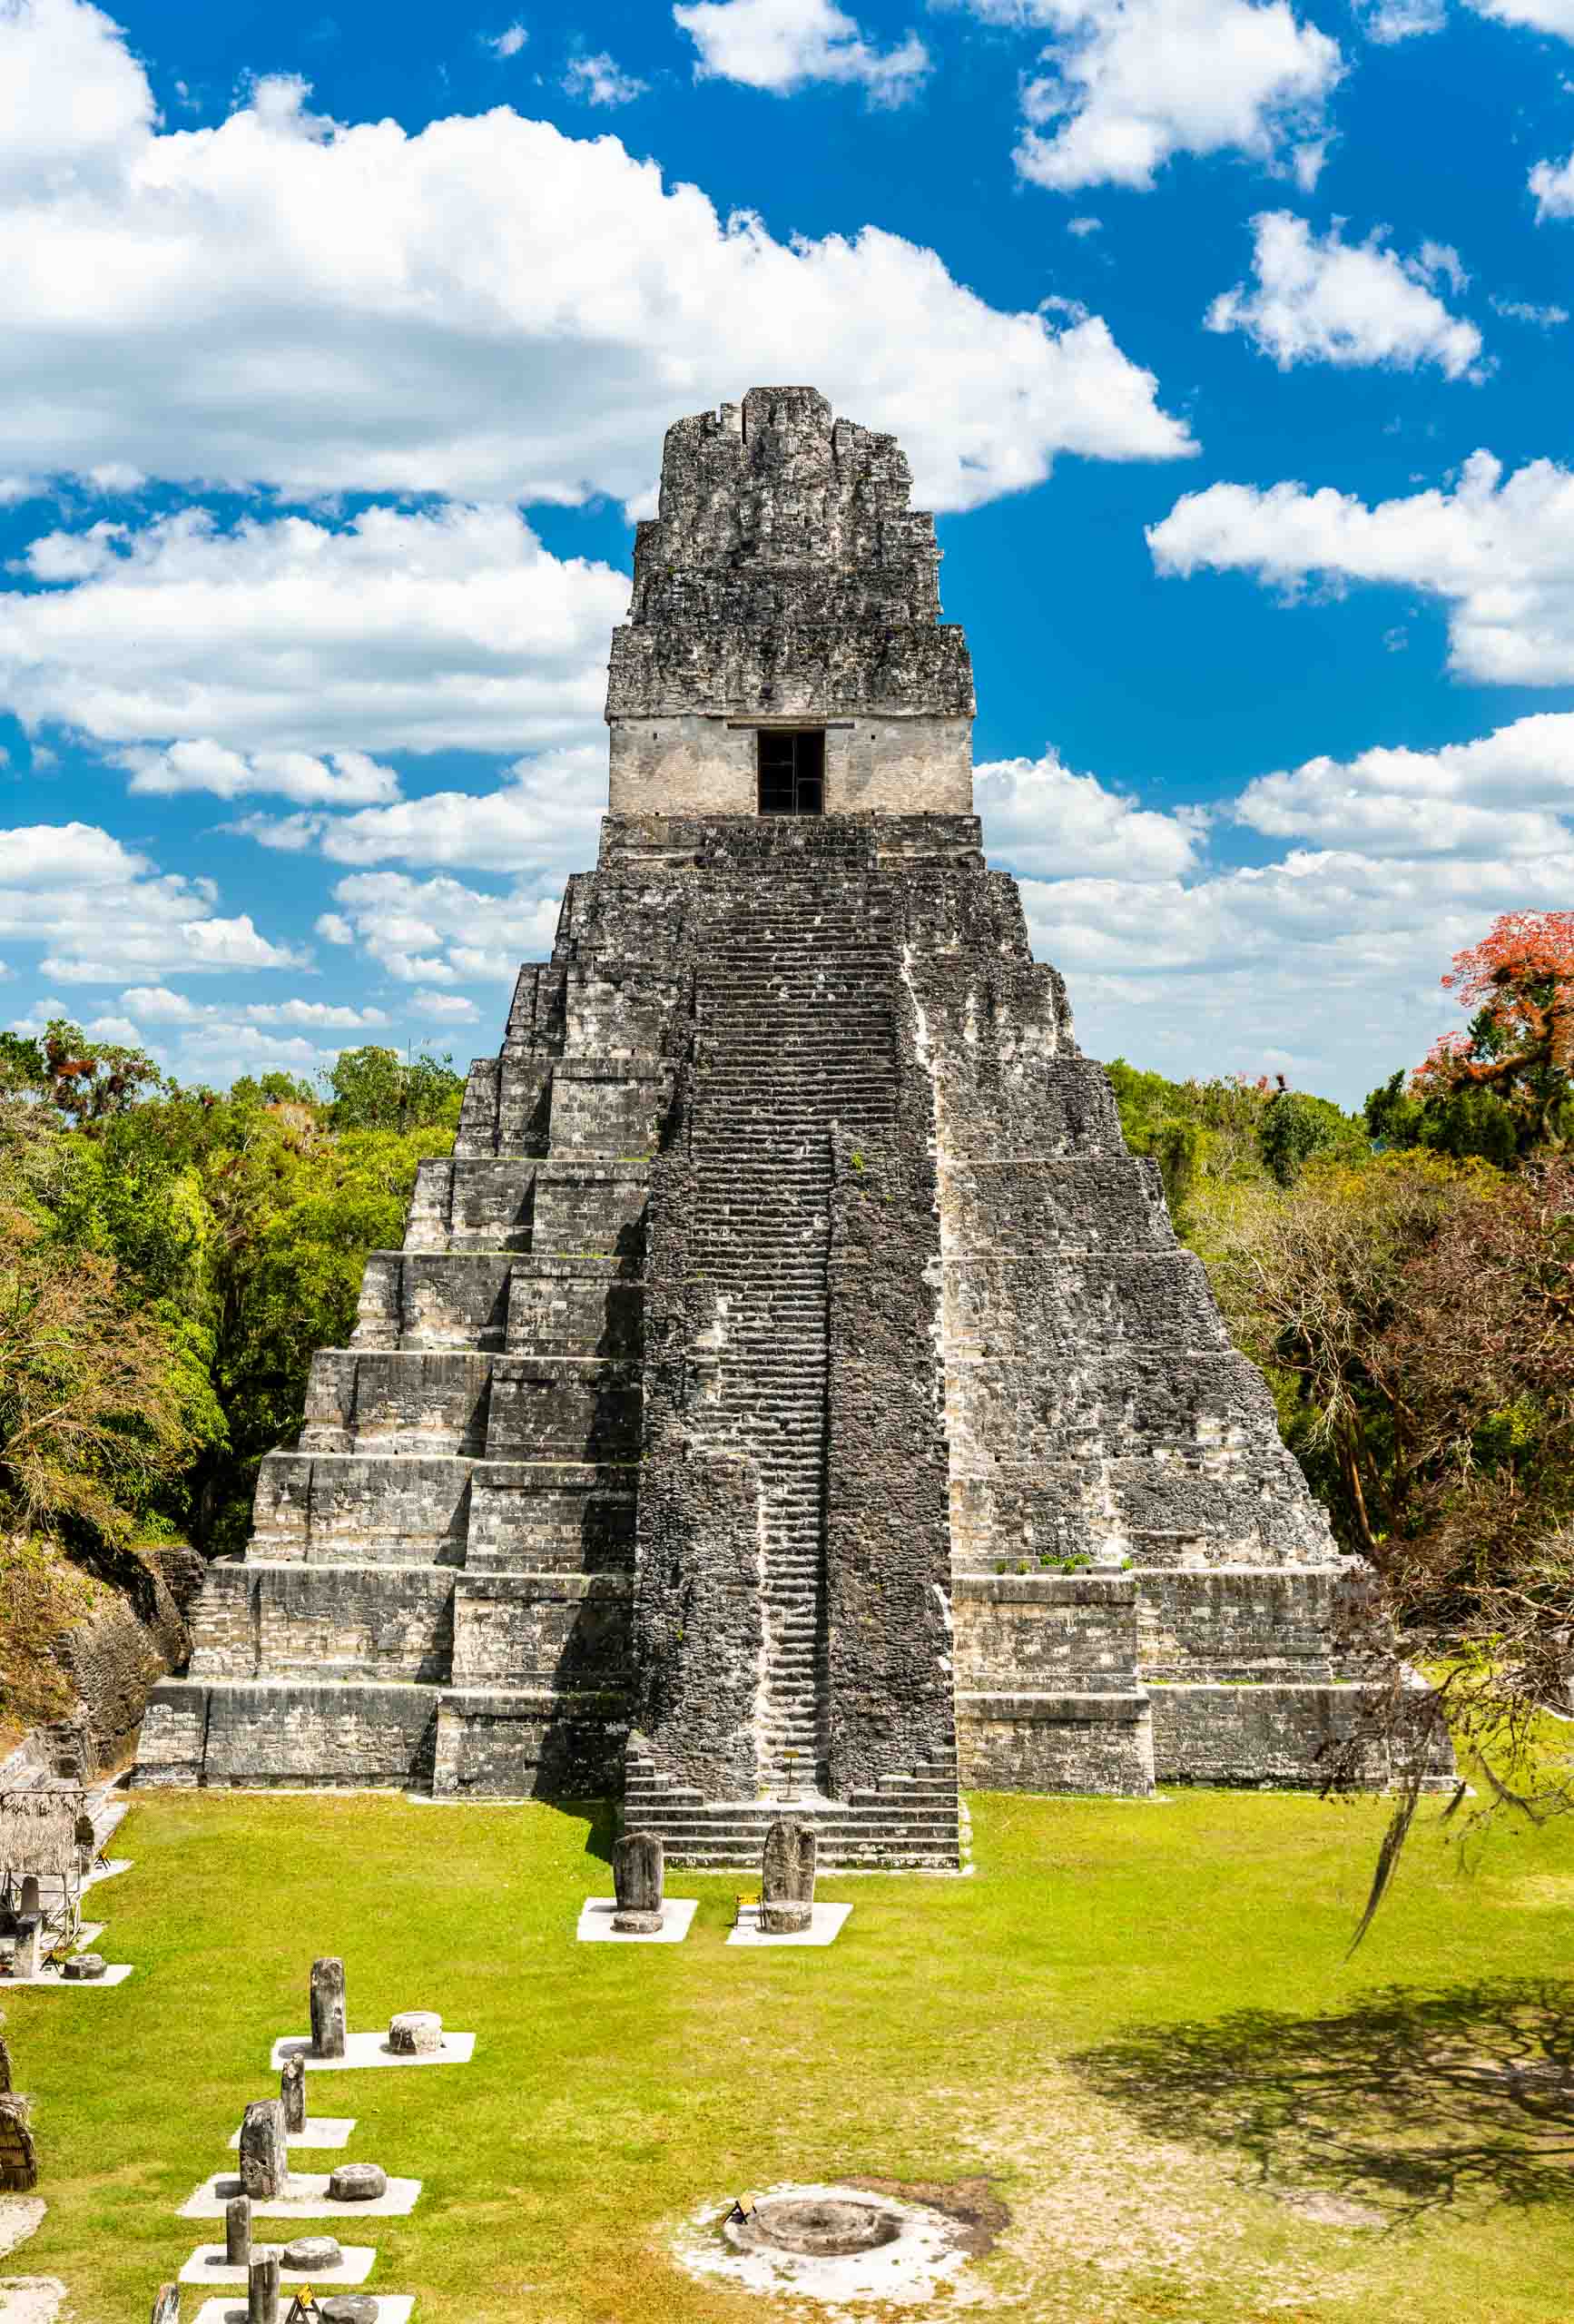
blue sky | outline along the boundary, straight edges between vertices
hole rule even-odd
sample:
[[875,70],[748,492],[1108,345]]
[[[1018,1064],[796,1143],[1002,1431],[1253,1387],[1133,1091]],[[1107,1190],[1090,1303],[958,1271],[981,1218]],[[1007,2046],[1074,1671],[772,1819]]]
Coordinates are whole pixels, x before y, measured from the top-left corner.
[[58,1009],[207,1080],[277,1063],[312,1074],[345,1042],[429,1040],[463,1057],[497,1045],[515,964],[548,948],[564,874],[592,861],[604,791],[605,645],[670,419],[775,379],[810,379],[851,419],[897,429],[940,527],[946,612],[969,628],[979,680],[979,804],[992,856],[1019,874],[1038,952],[1066,970],[1085,1047],[1174,1072],[1272,1071],[1349,1101],[1422,1051],[1450,1010],[1438,977],[1501,910],[1569,906],[1574,872],[1574,484],[1568,439],[1574,295],[1574,0],[759,0],[483,10],[0,0],[0,1009],[23,1027]]

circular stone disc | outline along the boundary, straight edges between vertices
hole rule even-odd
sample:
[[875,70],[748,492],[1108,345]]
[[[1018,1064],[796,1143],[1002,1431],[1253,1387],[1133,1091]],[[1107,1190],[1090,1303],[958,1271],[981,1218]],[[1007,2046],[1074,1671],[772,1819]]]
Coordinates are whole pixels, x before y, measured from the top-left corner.
[[320,2306],[320,2324],[377,2324],[378,2304],[375,2298],[355,2294],[336,2294],[322,2301]]
[[873,2250],[896,2240],[901,2232],[900,2222],[880,2206],[841,2198],[811,2197],[780,2199],[761,2203],[746,2222],[736,2227],[733,2240],[750,2249],[782,2251],[803,2257],[837,2258]]
[[329,2196],[333,2201],[362,2201],[377,2200],[386,2193],[388,2186],[387,2172],[379,2166],[369,2163],[348,2163],[339,2166],[330,2175]]
[[323,2235],[308,2235],[297,2239],[283,2247],[282,2264],[290,2270],[313,2271],[339,2266],[342,2261],[342,2249],[336,2239]]

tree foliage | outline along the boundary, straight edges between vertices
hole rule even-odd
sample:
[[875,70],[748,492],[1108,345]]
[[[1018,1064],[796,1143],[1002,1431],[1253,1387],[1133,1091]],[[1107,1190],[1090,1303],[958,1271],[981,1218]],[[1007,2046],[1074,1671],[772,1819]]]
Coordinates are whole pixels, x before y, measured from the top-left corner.
[[1427,1146],[1457,1155],[1475,1154],[1505,1165],[1565,1141],[1574,1125],[1574,911],[1516,911],[1499,916],[1485,939],[1458,953],[1441,981],[1471,1013],[1466,1029],[1443,1033],[1411,1076],[1397,1075],[1367,1099],[1367,1117],[1373,1136],[1393,1145]]
[[258,1460],[300,1424],[310,1354],[348,1339],[367,1252],[398,1244],[418,1160],[450,1146],[461,1085],[444,1059],[398,1059],[389,1050],[349,1052],[329,1096],[283,1073],[240,1079],[228,1093],[178,1088],[138,1052],[93,1043],[62,1019],[36,1044],[15,1036],[0,1053],[0,1416],[6,1454],[0,1467],[0,1521],[102,1549],[135,1536],[185,1534],[211,1551],[243,1541]]

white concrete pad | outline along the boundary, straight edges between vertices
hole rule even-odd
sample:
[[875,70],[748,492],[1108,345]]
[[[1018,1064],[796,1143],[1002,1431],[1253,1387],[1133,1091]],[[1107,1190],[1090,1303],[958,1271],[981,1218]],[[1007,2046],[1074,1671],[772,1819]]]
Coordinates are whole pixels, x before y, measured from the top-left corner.
[[46,2206],[44,2200],[36,2195],[0,2194],[0,2259],[28,2240],[36,2230],[46,2214]]
[[84,1878],[81,1885],[83,1891],[101,1881],[117,1876],[133,1867],[133,1860],[114,1858],[94,1866]]
[[[386,2194],[370,2201],[335,2201],[329,2196],[330,2174],[291,2174],[286,2197],[267,2201],[252,2201],[251,2218],[296,2219],[338,2217],[357,2218],[404,2216],[412,2211],[423,2182],[415,2179],[389,2177]],[[203,2182],[182,2207],[178,2216],[190,2219],[223,2218],[228,2201],[245,2191],[239,2176],[221,2172]]]
[[[355,2127],[355,2118],[314,2118],[308,2115],[303,2131],[288,2132],[288,2147],[323,2150],[343,2149]],[[231,2137],[228,2144],[231,2150],[239,2150],[241,2132],[238,2129]]]
[[576,1941],[641,1945],[681,1943],[686,1936],[697,1908],[697,1899],[664,1899],[663,1906],[663,1925],[659,1931],[645,1933],[618,1931],[612,1926],[612,1918],[616,1909],[615,1898],[587,1897],[577,1922]]
[[[247,2303],[243,2299],[238,2306],[232,2299],[215,2299],[203,2303],[196,2314],[195,2324],[247,2324]],[[415,2303],[412,2295],[375,2295],[379,2324],[407,2324],[413,2312]],[[330,2288],[325,2278],[315,2280],[314,2288],[327,2293]]]
[[[366,2280],[376,2257],[376,2247],[341,2245],[342,2258],[338,2268],[302,2271],[282,2269],[280,2281],[285,2284],[309,2282],[323,2293],[341,2287],[351,2288]],[[207,2285],[212,2288],[247,2285],[248,2270],[227,2264],[223,2243],[199,2245],[181,2270],[178,2280],[183,2284]]]
[[468,2062],[472,2058],[477,2036],[473,2032],[445,2033],[438,2052],[410,2055],[388,2049],[386,2030],[347,2034],[345,2056],[322,2058],[313,2054],[310,2034],[279,2038],[271,2053],[271,2064],[277,2070],[289,2056],[301,2055],[307,2070],[342,2071],[382,2067],[420,2067]]
[[731,1931],[726,1941],[729,1945],[753,1947],[777,1946],[824,1946],[832,1944],[853,1908],[847,1903],[826,1904],[817,1903],[812,1906],[811,1927],[799,1933],[778,1935],[762,1932],[758,1925],[758,1905],[743,1905],[737,1925]]
[[58,2279],[18,2276],[0,2279],[0,2324],[54,2324],[66,2295],[65,2287]]
[[8,1988],[59,1988],[74,1992],[89,1992],[121,1984],[132,1975],[133,1964],[107,1965],[101,1978],[86,1980],[65,1980],[57,1969],[42,1968],[32,1977],[16,1976],[0,1977],[0,1999]]

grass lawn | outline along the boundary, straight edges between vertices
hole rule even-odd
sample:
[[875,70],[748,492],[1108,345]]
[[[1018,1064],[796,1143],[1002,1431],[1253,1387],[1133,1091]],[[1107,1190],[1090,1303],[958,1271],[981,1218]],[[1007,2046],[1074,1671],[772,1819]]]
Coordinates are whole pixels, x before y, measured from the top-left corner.
[[703,2201],[789,2179],[992,2180],[1011,2222],[971,2277],[1013,2316],[1087,2324],[1226,2319],[1493,2324],[1568,2318],[1574,2302],[1574,2127],[1566,2084],[1512,2068],[1574,2054],[1574,1827],[1495,1829],[1463,1877],[1427,1803],[1394,1890],[1355,1962],[1343,1960],[1386,1807],[1199,1791],[1159,1804],[976,1797],[974,1876],[960,1881],[826,1877],[820,1893],[856,1906],[831,1951],[725,1951],[733,1880],[674,1873],[670,1891],[703,1899],[690,1939],[680,1947],[577,1946],[571,1936],[582,1897],[609,1891],[605,1826],[549,1807],[441,1807],[384,1797],[140,1795],[114,1845],[135,1866],[93,1894],[110,1921],[101,1950],[137,1969],[116,1991],[5,1997],[18,2085],[33,2093],[48,2219],[3,2268],[65,2279],[78,2324],[143,2324],[155,2289],[213,2229],[175,2220],[176,2206],[223,2162],[244,2101],[274,2093],[270,2041],[306,2028],[306,1973],[314,1954],[344,1955],[352,2029],[421,2005],[479,2036],[471,2066],[309,2077],[310,2111],[358,2117],[348,2155],[426,2180],[415,2214],[339,2231],[380,2251],[369,2288],[418,2293],[417,2324],[738,2324],[767,2304],[684,2275],[665,2254],[669,2227]]

